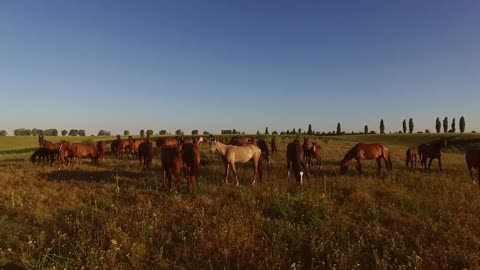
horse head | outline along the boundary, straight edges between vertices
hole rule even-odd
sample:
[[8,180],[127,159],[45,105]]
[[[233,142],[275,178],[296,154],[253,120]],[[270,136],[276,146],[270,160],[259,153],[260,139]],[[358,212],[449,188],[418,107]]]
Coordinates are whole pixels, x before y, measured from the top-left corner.
[[349,164],[349,162],[345,160],[342,160],[340,164],[340,174],[344,175],[345,174],[348,172]]
[[210,139],[210,144],[209,142],[210,148],[210,153],[214,153],[217,149],[216,147],[218,142],[217,141],[215,137],[212,137],[212,139]]

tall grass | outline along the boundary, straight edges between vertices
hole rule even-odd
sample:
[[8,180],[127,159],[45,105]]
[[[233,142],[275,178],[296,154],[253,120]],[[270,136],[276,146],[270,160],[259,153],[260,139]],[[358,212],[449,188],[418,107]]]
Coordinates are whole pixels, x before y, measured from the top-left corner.
[[328,269],[477,269],[480,265],[480,187],[472,183],[466,171],[462,153],[448,153],[444,155],[445,174],[441,175],[434,169],[431,173],[413,172],[404,168],[404,147],[392,145],[394,172],[376,177],[375,162],[365,162],[367,172],[361,176],[351,170],[347,176],[338,176],[338,161],[354,143],[331,140],[324,146],[326,154],[323,170],[311,168],[311,178],[301,187],[285,176],[285,144],[281,141],[280,152],[266,168],[264,181],[251,187],[252,165],[239,165],[240,187],[223,183],[223,167],[218,157],[208,153],[206,146],[202,148],[203,158],[211,162],[203,170],[196,195],[187,194],[186,182],[182,183],[183,193],[167,193],[158,169],[159,161],[155,160],[155,171],[141,171],[137,160],[119,160],[107,159],[96,168],[86,162],[77,168],[60,169],[48,166],[34,166],[28,162],[7,160],[0,163],[0,265],[11,262],[33,269],[81,269],[156,269],[160,268],[227,269]]

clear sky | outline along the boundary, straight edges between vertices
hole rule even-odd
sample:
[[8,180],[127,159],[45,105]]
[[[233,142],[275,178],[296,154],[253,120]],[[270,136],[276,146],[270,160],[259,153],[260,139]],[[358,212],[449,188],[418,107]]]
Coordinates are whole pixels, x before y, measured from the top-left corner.
[[233,128],[248,132],[263,131],[267,125],[270,131],[307,127],[309,122],[318,131],[335,130],[338,121],[346,132],[363,130],[365,124],[378,131],[379,119],[384,118],[387,131],[399,131],[404,118],[413,118],[417,130],[434,129],[435,117],[466,118],[467,130],[480,130],[479,108],[480,92],[480,1],[471,0],[453,1],[402,0],[394,1],[322,1],[242,0],[236,1],[162,0],[140,1],[98,0],[30,0],[0,0],[0,129],[31,128],[86,129],[88,134],[97,133],[100,128],[117,133],[127,129],[134,133],[141,129],[166,130],[173,133],[178,127],[188,133],[193,129],[215,132]]

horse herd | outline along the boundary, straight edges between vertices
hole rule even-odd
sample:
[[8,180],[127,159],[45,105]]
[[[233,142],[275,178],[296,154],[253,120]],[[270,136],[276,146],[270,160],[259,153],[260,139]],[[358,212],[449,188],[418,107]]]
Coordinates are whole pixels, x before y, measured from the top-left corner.
[[[161,160],[163,176],[165,183],[168,179],[168,188],[172,190],[172,178],[176,181],[178,190],[181,177],[182,168],[188,183],[189,191],[194,191],[199,174],[200,166],[207,163],[200,158],[199,144],[208,144],[211,153],[217,152],[221,157],[225,166],[225,182],[228,182],[230,169],[233,173],[236,185],[239,185],[236,163],[253,162],[254,174],[252,184],[262,180],[264,163],[270,163],[270,155],[275,155],[278,151],[276,139],[272,137],[269,150],[267,141],[255,137],[249,138],[233,138],[226,144],[223,137],[216,138],[212,136],[207,139],[200,137],[194,137],[190,140],[185,139],[181,136],[167,138],[163,137],[157,139],[154,146],[148,134],[146,138],[135,139],[131,136],[122,140],[119,135],[111,144],[111,152],[113,156],[127,155],[131,157],[137,157],[143,169],[151,169],[153,157],[159,155]],[[40,135],[38,139],[40,148],[34,152],[31,158],[32,162],[46,162],[53,163],[57,159],[60,166],[67,164],[75,164],[76,160],[87,157],[91,159],[92,164],[98,164],[98,160],[104,158],[106,149],[106,142],[102,141],[95,143],[74,143],[63,140],[54,144],[46,140]],[[322,158],[325,152],[321,146],[305,137],[302,145],[298,139],[287,144],[287,175],[290,176],[292,170],[296,180],[302,185],[304,175],[308,178],[307,168],[316,165],[322,168]],[[383,161],[388,172],[392,170],[392,164],[390,150],[385,145],[377,143],[368,144],[364,143],[358,143],[347,152],[340,163],[340,173],[345,174],[348,170],[350,161],[356,159],[356,168],[361,174],[363,171],[362,160],[377,160],[377,174],[380,174]],[[447,147],[447,139],[443,138],[438,141],[430,144],[422,144],[417,147],[408,148],[406,152],[406,166],[414,171],[419,158],[423,170],[429,170],[434,159],[438,160],[440,173],[442,173],[441,149]],[[480,150],[472,149],[466,152],[466,160],[470,174],[473,180],[473,168],[480,169]],[[480,183],[480,173],[478,177]]]

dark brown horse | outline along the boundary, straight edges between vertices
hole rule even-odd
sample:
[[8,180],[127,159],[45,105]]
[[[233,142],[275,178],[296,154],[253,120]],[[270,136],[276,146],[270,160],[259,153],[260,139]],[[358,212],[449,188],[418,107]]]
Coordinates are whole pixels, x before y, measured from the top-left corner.
[[321,169],[322,164],[323,148],[315,143],[317,142],[312,142],[305,152],[305,156],[306,158],[307,164],[309,167],[313,165],[313,161],[314,159],[319,166]]
[[130,143],[128,139],[121,140],[120,137],[121,136],[118,136],[116,141],[112,142],[112,154],[115,154],[115,157],[117,157],[122,154],[127,154],[127,155],[131,152],[131,148]]
[[288,144],[287,147],[287,175],[290,176],[290,168],[292,167],[295,178],[300,184],[303,184],[303,176],[304,174],[308,177],[306,168],[304,160],[304,155],[302,146],[300,144],[299,140],[294,140],[294,141]]
[[[447,140],[446,138],[442,138],[438,141],[430,144],[421,144],[418,148],[418,154],[421,160],[422,169],[426,171],[430,169],[433,159],[437,159],[438,161],[440,173],[442,173],[441,151],[442,148],[446,148],[447,146]],[[429,163],[427,168],[427,159],[429,159]]]
[[86,157],[90,158],[92,164],[98,164],[99,152],[95,144],[85,143],[74,143],[62,141],[62,146],[60,149],[60,158],[63,162],[68,158],[70,158],[74,164],[76,159],[80,159]]
[[271,153],[272,155],[277,153],[278,152],[276,138],[274,137],[272,137],[271,142]]
[[270,162],[269,155],[269,151],[268,146],[265,140],[261,139],[257,140],[255,138],[256,142],[256,145],[261,149],[262,153],[262,157],[264,161],[268,163]]
[[237,138],[238,137],[233,137],[233,139],[232,137],[228,143],[228,145],[243,146],[248,144],[248,142],[244,142],[243,139]]
[[416,169],[417,163],[417,157],[418,157],[416,148],[414,147],[410,147],[412,148],[407,149],[406,154],[406,166],[411,168],[412,170]]
[[468,149],[465,154],[467,166],[471,177],[472,181],[474,181],[473,174],[473,168],[477,169],[479,185],[480,183],[480,149]]
[[346,154],[340,164],[340,173],[345,174],[348,170],[350,160],[355,159],[358,161],[356,167],[359,172],[362,173],[362,169],[361,160],[371,160],[376,159],[378,167],[377,175],[381,170],[381,160],[383,159],[386,165],[387,170],[392,170],[392,164],[390,155],[389,150],[385,145],[381,144],[370,144],[358,143],[350,150]]
[[185,177],[187,177],[188,181],[189,191],[194,192],[199,175],[200,165],[201,160],[200,156],[200,152],[197,145],[194,143],[185,143],[182,147],[182,156],[184,172]]
[[152,142],[150,142],[149,134],[147,134],[147,140],[139,144],[138,151],[138,158],[140,162],[140,165],[147,169],[151,169],[152,165],[152,161],[154,153],[154,150]]
[[37,162],[37,164],[40,164],[40,162],[53,164],[55,157],[58,153],[58,150],[54,150],[45,148],[42,147],[42,148],[37,149],[32,155],[30,158],[31,162],[33,163]]
[[177,183],[177,190],[180,191],[180,184],[181,176],[180,176],[182,164],[182,160],[181,153],[178,147],[174,146],[166,146],[162,147],[161,154],[162,165],[162,169],[164,181],[164,184],[168,179],[168,187],[169,191],[172,191],[172,174],[175,179]]
[[[44,136],[39,135],[38,142],[39,140],[39,146],[42,148],[44,148],[52,151],[53,155],[53,157],[58,156],[59,152],[59,150],[62,144],[61,142],[53,143],[44,139]],[[51,162],[53,162],[52,160]]]
[[302,146],[303,151],[304,155],[304,159],[306,162],[307,157],[306,154],[309,148],[309,146],[310,142],[308,137],[304,137],[304,140]]

